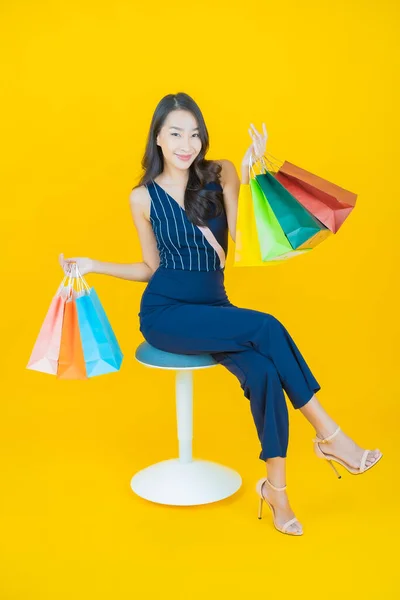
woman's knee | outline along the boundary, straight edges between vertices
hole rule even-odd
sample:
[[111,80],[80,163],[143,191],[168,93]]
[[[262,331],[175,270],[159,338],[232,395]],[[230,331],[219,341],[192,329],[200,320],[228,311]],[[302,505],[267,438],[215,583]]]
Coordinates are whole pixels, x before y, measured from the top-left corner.
[[275,327],[283,327],[283,325],[281,321],[278,318],[271,314],[267,313],[265,313],[265,315],[264,324],[268,326],[269,325]]

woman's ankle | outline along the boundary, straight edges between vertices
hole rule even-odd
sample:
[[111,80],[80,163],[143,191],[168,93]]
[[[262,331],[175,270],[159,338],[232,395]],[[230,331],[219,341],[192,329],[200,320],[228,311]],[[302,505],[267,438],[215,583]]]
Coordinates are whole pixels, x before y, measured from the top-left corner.
[[286,458],[278,457],[266,459],[266,475],[269,482],[275,487],[280,488],[286,486]]
[[319,427],[315,428],[315,437],[317,437],[321,439],[325,439],[329,437],[337,430],[338,426],[337,424],[333,424],[333,427],[332,425],[326,426],[323,425]]

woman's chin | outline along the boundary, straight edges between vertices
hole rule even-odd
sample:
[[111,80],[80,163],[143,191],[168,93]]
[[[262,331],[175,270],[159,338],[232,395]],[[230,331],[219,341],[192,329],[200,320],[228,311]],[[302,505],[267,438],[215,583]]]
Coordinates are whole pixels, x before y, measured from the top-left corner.
[[193,161],[184,162],[179,159],[177,159],[173,161],[173,163],[174,165],[182,170],[186,170],[189,168]]

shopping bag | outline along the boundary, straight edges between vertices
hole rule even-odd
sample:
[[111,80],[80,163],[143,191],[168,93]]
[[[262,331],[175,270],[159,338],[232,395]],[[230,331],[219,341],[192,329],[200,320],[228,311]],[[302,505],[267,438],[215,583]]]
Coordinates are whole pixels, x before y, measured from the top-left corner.
[[80,282],[81,287],[79,296],[76,299],[76,304],[81,338],[87,376],[92,377],[117,371],[120,369],[123,357],[114,333],[94,288],[90,288],[80,273],[75,263],[76,272]]
[[65,276],[51,302],[35,343],[29,360],[26,368],[49,374],[56,375],[57,371],[61,340],[64,309],[68,291],[64,284],[68,276]]
[[236,244],[234,266],[260,266],[269,265],[294,256],[305,253],[309,249],[293,249],[258,182],[254,169],[252,160],[249,166],[249,184],[241,184],[239,190],[238,209],[236,227]]
[[276,170],[275,177],[290,193],[295,198],[315,217],[328,228],[331,232],[336,233],[354,208],[356,204],[357,196],[356,194],[293,164],[285,160],[284,163]]
[[257,228],[250,184],[241,184],[239,190],[238,205],[236,225],[235,253],[234,258],[234,266],[263,266],[258,238]]
[[288,240],[258,182],[255,177],[250,180],[250,185],[252,192],[257,230],[262,260],[264,261],[275,258],[286,254],[292,250],[292,248]]
[[76,300],[80,332],[81,336],[84,358],[88,377],[104,374],[119,370],[121,362],[115,355],[111,344],[102,325],[101,321],[89,294],[84,294]]
[[96,311],[100,319],[102,326],[104,329],[110,344],[113,350],[115,358],[119,368],[122,362],[124,356],[122,352],[117,339],[108,318],[95,289],[93,287],[89,289],[89,294]]
[[88,379],[87,374],[80,333],[76,303],[79,296],[73,291],[71,295],[66,302],[65,305],[60,351],[58,363],[57,378],[62,379]]
[[267,169],[264,173],[255,176],[266,199],[285,235],[293,249],[311,249],[324,240],[331,234],[330,230],[311,214]]

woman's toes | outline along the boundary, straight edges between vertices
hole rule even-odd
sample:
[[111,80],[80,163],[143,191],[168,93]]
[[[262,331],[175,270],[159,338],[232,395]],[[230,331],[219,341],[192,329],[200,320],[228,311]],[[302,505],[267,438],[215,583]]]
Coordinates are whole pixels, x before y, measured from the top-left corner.
[[368,457],[366,461],[366,465],[367,467],[374,463],[379,457],[380,456],[380,452],[379,450],[369,451]]
[[293,523],[288,527],[288,531],[290,531],[296,533],[302,533],[302,527],[297,523]]

